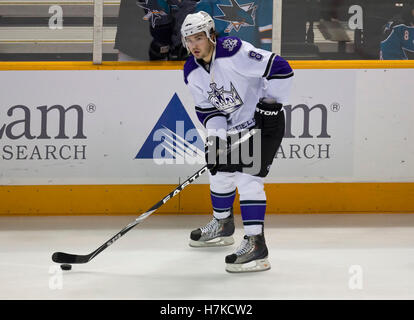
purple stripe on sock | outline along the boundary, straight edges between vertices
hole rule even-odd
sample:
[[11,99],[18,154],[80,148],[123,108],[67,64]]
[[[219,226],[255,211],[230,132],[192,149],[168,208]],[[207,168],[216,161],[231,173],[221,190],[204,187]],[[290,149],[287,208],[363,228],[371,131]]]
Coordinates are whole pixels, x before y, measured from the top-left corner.
[[[216,196],[211,193],[211,197],[212,205],[214,209],[227,209],[232,208],[235,197],[235,193],[229,196]],[[214,194],[218,195],[217,193]]]
[[256,220],[260,221],[264,221],[266,208],[266,205],[240,205],[242,218],[243,221]]

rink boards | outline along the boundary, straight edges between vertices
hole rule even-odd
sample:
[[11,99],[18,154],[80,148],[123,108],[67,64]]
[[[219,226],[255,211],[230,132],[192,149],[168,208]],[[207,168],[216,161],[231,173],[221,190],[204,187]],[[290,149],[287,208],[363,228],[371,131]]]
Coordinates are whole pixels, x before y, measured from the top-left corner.
[[[37,63],[0,63],[1,98],[0,111],[0,214],[8,215],[29,214],[133,214],[147,210],[203,165],[203,148],[204,132],[195,114],[192,98],[183,81],[182,63],[107,63],[97,66],[84,62]],[[291,61],[295,76],[290,105],[285,106],[286,124],[285,137],[266,182],[268,213],[374,212],[414,212],[414,132],[412,125],[414,119],[413,96],[410,84],[414,63],[409,61]],[[207,213],[211,211],[207,174],[163,206],[158,212]]]

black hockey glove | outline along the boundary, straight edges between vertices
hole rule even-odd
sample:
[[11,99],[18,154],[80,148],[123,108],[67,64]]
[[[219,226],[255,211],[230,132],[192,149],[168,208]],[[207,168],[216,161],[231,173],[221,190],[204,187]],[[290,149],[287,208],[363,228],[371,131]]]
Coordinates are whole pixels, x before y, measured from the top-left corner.
[[171,49],[171,39],[173,27],[172,23],[166,23],[160,24],[160,21],[157,22],[159,23],[155,25],[155,27],[150,24],[150,33],[153,39],[150,44],[149,50],[149,54],[150,60],[168,60],[168,55]]
[[254,116],[256,124],[256,127],[262,130],[262,134],[267,135],[271,134],[275,129],[277,122],[276,117],[281,110],[283,106],[282,104],[278,103],[275,99],[271,98],[261,98],[256,106],[256,110]]
[[210,136],[206,138],[205,151],[205,158],[207,165],[207,167],[212,175],[216,174],[219,168],[219,165],[226,165],[227,161],[227,141],[222,139],[217,136]]

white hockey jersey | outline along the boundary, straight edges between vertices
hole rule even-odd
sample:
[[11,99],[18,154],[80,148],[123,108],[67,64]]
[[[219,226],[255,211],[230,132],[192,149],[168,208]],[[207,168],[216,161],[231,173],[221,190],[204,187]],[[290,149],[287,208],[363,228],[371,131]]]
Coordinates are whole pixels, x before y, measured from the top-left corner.
[[254,126],[254,114],[256,105],[261,97],[273,97],[280,103],[287,105],[293,72],[287,61],[271,52],[256,48],[249,43],[234,37],[218,38],[209,73],[192,55],[188,58],[184,66],[184,81],[188,86],[196,104],[195,108],[198,118],[207,129],[224,129],[229,132],[235,132]]

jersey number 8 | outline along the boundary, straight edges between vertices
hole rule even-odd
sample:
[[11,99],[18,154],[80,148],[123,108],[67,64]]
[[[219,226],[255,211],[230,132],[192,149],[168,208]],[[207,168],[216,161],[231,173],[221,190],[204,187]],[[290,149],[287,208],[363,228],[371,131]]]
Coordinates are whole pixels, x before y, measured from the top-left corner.
[[404,40],[407,40],[405,41],[409,40],[409,34],[408,30],[405,30],[404,35]]
[[255,60],[260,61],[263,59],[263,55],[260,54],[254,51],[249,51],[249,57],[253,59],[257,59]]

